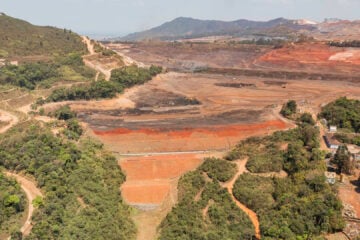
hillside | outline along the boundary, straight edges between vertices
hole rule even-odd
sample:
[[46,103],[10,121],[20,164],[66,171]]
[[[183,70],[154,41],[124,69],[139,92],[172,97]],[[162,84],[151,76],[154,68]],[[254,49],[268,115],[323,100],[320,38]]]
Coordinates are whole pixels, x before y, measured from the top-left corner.
[[310,31],[315,29],[312,22],[300,20],[290,20],[282,18],[279,18],[265,22],[259,21],[240,20],[228,22],[224,21],[202,20],[181,17],[173,20],[162,25],[143,32],[134,33],[119,39],[126,41],[136,41],[149,39],[166,40],[170,40],[186,38],[191,38],[213,36],[229,35],[234,37],[247,36],[263,35],[277,37],[285,37],[295,33],[301,30],[306,30]]
[[70,30],[60,29],[52,27],[45,27],[35,26],[25,21],[10,17],[4,14],[0,14],[0,58],[10,58],[28,56],[51,56],[59,54],[64,54],[74,52],[81,52],[85,50],[85,46],[82,42],[80,36],[71,32]]

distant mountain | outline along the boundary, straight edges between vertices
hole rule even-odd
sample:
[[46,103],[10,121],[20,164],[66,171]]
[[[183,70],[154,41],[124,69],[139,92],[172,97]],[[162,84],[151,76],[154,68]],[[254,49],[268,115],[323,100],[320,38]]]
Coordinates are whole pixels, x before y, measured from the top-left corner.
[[291,20],[280,18],[268,21],[258,21],[240,20],[228,22],[224,21],[206,20],[199,20],[197,19],[180,17],[164,24],[146,31],[131,34],[119,39],[126,41],[135,41],[152,39],[153,40],[171,40],[187,38],[191,38],[226,35],[237,37],[253,35],[261,35],[279,37],[287,36],[302,30],[310,31],[315,29],[316,23],[308,20]]
[[47,56],[51,56],[73,52],[84,51],[85,45],[83,44],[80,36],[68,30],[60,29],[52,27],[45,27],[35,26],[25,21],[8,16],[4,13],[0,13],[0,58],[23,56],[33,56],[38,55]]

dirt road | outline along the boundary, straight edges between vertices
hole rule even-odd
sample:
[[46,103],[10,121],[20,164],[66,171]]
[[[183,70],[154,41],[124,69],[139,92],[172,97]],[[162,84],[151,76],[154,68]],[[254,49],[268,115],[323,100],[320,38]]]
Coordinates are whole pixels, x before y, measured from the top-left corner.
[[6,122],[10,123],[8,124],[2,128],[0,128],[0,134],[3,133],[4,133],[8,130],[13,126],[17,124],[19,121],[18,117],[10,113],[3,110],[0,110],[0,121],[2,122]]
[[239,160],[235,162],[237,164],[238,170],[237,174],[229,181],[223,184],[223,187],[227,188],[228,192],[230,193],[231,197],[238,207],[248,215],[255,228],[255,235],[257,239],[261,239],[260,228],[260,224],[257,216],[255,212],[254,212],[236,199],[233,194],[233,187],[235,183],[239,176],[247,171],[246,167],[247,159],[245,160]]
[[30,233],[32,228],[31,219],[33,215],[34,209],[34,207],[32,203],[35,198],[39,196],[43,197],[43,195],[40,190],[36,186],[36,184],[32,181],[20,175],[6,171],[6,173],[5,171],[6,176],[15,178],[17,182],[21,185],[21,187],[25,193],[28,200],[28,211],[25,223],[24,224],[21,228],[20,231],[22,232],[23,236],[28,236]]
[[95,77],[95,81],[97,81],[100,73],[104,74],[107,81],[110,80],[111,74],[111,69],[107,69],[103,66],[97,61],[92,61],[88,58],[90,58],[98,54],[95,51],[94,45],[88,37],[84,36],[83,37],[83,41],[87,46],[87,47],[89,54],[83,57],[83,60],[86,66],[93,69],[97,72]]

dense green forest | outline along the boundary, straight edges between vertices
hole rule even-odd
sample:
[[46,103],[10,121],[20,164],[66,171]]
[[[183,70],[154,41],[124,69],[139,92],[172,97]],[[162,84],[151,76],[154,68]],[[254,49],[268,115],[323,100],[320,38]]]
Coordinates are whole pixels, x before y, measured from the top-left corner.
[[25,195],[21,189],[19,184],[13,179],[5,177],[5,175],[0,171],[0,238],[5,236],[1,236],[1,233],[7,233],[16,234],[20,228],[20,220],[22,217],[27,204],[27,200]]
[[52,61],[47,62],[27,63],[18,66],[10,65],[0,68],[0,84],[7,84],[21,87],[32,90],[38,87],[48,88],[52,86],[54,82],[61,81],[87,81],[95,77],[95,71],[85,66],[80,54],[76,53],[72,53],[65,56],[59,57]]
[[226,157],[227,160],[233,160],[248,157],[248,161],[246,166],[249,171],[253,173],[257,173],[278,172],[287,167],[283,158],[286,158],[287,151],[281,149],[281,147],[295,140],[294,144],[289,145],[290,148],[294,148],[300,152],[299,148],[303,148],[301,144],[311,149],[311,159],[317,160],[322,157],[323,153],[318,149],[320,136],[317,128],[313,125],[307,122],[313,123],[315,120],[306,118],[307,114],[303,114],[299,119],[299,127],[287,133],[289,134],[284,136],[279,132],[271,136],[262,138],[256,137],[249,138],[239,143],[236,148],[229,152]]
[[74,52],[82,53],[86,53],[86,48],[79,35],[73,33],[69,30],[59,29],[52,27],[43,27],[35,26],[25,21],[14,18],[4,15],[0,15],[0,58],[5,58],[39,55],[53,57]]
[[[227,180],[234,175],[236,168],[232,163],[224,160],[211,158],[205,160],[204,164],[195,171],[188,173],[181,178],[178,185],[179,195],[178,203],[167,216],[160,226],[161,232],[159,239],[164,240],[196,240],[239,239],[247,240],[254,239],[254,228],[247,215],[236,206],[227,190],[220,186],[218,179]],[[204,211],[208,206],[208,212]]]
[[[263,138],[251,138],[242,142],[228,155],[228,159],[249,156],[248,166],[250,171],[261,172],[284,169],[288,174],[288,178],[267,178],[249,174],[242,174],[235,184],[233,192],[236,198],[258,214],[263,239],[312,239],[325,232],[332,232],[341,230],[344,226],[341,214],[342,205],[335,195],[335,191],[326,183],[324,173],[326,169],[323,152],[319,148],[319,132],[317,127],[303,122],[298,128],[283,132],[277,132],[270,136]],[[279,149],[282,144],[288,144],[286,150]],[[276,169],[271,165],[275,163]],[[272,163],[268,164],[266,160]]]
[[[119,168],[115,158],[103,149],[103,145],[84,137],[77,141],[62,137],[55,137],[47,127],[42,126],[36,122],[26,122],[12,129],[0,138],[0,166],[15,171],[22,171],[35,177],[39,186],[45,194],[44,202],[36,212],[33,218],[34,226],[30,235],[27,239],[110,239],[133,239],[136,232],[135,226],[130,219],[130,209],[124,204],[120,194],[119,186],[125,181],[125,177]],[[72,117],[66,120],[71,121]]]
[[330,103],[323,107],[321,112],[319,115],[320,118],[324,118],[328,121],[328,125],[334,125],[340,128],[346,129],[352,132],[360,133],[360,101],[358,100],[347,99],[346,97],[342,97],[333,102]]
[[152,65],[149,69],[145,68],[140,68],[135,65],[131,65],[133,66],[128,66],[117,69],[114,69],[111,73],[111,78],[110,80],[118,84],[123,88],[126,88],[131,87],[135,85],[142,84],[152,79],[152,77],[153,77],[162,72],[162,67],[154,66]]
[[135,85],[142,84],[152,79],[153,77],[162,72],[162,67],[152,66],[149,69],[145,68],[140,68],[134,65],[132,66],[128,66],[113,70],[112,75],[110,81],[100,80],[102,81],[94,81],[89,84],[84,84],[76,86],[69,88],[61,88],[54,90],[52,94],[44,101],[49,102],[56,102],[70,100],[87,100],[94,99],[111,98],[115,97],[117,93],[121,93],[125,88],[131,87]]

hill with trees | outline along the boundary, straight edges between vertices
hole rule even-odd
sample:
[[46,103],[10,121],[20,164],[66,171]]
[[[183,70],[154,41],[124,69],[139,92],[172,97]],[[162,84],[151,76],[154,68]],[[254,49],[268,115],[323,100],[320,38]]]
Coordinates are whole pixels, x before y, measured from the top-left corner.
[[33,121],[23,123],[12,129],[0,137],[0,166],[13,171],[19,171],[34,176],[44,195],[43,203],[36,211],[32,221],[34,225],[30,235],[25,238],[30,240],[43,239],[117,239],[134,239],[136,231],[134,224],[130,219],[130,208],[124,204],[120,194],[119,186],[125,181],[125,176],[121,171],[114,157],[108,152],[103,149],[103,145],[83,136],[81,139],[69,137],[68,131],[82,135],[79,131],[72,127],[71,118],[67,120],[64,135],[54,136],[50,128]]
[[86,53],[86,48],[79,35],[76,34],[69,30],[52,27],[47,27],[35,26],[25,21],[5,15],[0,15],[0,58],[14,58],[26,56],[34,56],[38,55],[50,57],[76,52]]
[[157,40],[172,40],[188,38],[192,38],[212,36],[222,36],[224,35],[237,37],[242,36],[251,36],[260,35],[258,36],[280,37],[289,36],[295,34],[300,30],[312,30],[316,28],[309,24],[299,24],[299,20],[290,20],[282,18],[279,18],[264,22],[258,21],[252,21],[243,19],[229,22],[212,20],[203,20],[181,17],[146,31],[131,34],[119,39],[123,41]]
[[329,125],[334,125],[340,128],[346,129],[352,132],[360,133],[360,100],[347,99],[346,97],[342,97],[333,102],[330,103],[323,107],[321,112],[319,115],[320,118],[325,118]]

